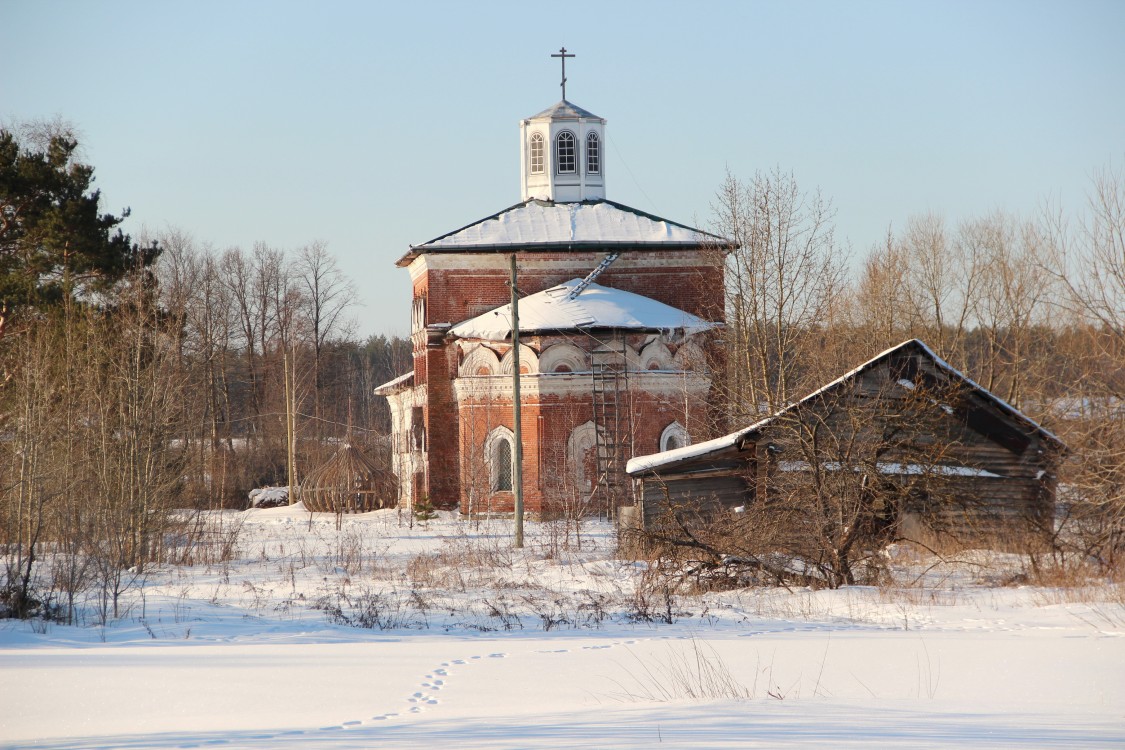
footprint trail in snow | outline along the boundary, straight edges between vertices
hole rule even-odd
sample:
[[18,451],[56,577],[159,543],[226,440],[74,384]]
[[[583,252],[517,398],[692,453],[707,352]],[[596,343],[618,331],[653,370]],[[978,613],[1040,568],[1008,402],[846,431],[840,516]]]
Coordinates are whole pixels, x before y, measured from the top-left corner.
[[[459,669],[487,659],[500,659],[509,657],[508,652],[495,652],[444,661],[424,675],[417,689],[404,700],[406,704],[405,711],[391,711],[375,715],[365,720],[350,720],[334,725],[320,727],[318,731],[329,731],[367,727],[401,717],[420,714],[427,710],[440,704],[439,693],[448,687],[448,680]],[[600,650],[638,643],[637,638],[604,644],[580,646],[580,650]],[[536,653],[570,654],[571,648],[541,650]]]

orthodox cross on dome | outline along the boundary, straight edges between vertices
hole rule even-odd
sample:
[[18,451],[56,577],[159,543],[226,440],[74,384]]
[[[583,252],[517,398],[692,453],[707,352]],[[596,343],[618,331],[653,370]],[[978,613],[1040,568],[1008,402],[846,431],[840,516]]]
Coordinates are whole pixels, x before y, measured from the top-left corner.
[[562,46],[559,53],[552,54],[551,57],[556,58],[561,58],[562,70],[561,88],[562,90],[562,98],[565,102],[566,97],[565,92],[565,87],[567,79],[565,73],[565,61],[567,57],[572,58],[576,56],[573,54],[568,54],[566,48]]

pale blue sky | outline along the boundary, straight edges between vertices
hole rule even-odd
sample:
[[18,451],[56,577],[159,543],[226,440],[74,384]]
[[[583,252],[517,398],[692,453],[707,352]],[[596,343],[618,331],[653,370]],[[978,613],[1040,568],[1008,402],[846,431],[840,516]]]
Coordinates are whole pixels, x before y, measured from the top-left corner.
[[1048,198],[1078,208],[1095,170],[1125,160],[1125,2],[733,2],[477,3],[251,2],[68,2],[0,0],[0,121],[60,115],[79,127],[108,211],[131,205],[130,231],[176,226],[219,248],[263,242],[286,249],[323,239],[360,288],[360,332],[406,333],[409,319],[409,274],[393,265],[411,243],[419,243],[519,201],[518,121],[558,101],[558,62],[548,56],[563,45],[579,56],[568,62],[568,99],[608,120],[607,193],[611,199],[676,220],[707,226],[712,199],[728,167],[738,177],[779,166],[835,202],[838,234],[860,256],[913,213],[936,210],[952,222],[999,209],[1030,215]]

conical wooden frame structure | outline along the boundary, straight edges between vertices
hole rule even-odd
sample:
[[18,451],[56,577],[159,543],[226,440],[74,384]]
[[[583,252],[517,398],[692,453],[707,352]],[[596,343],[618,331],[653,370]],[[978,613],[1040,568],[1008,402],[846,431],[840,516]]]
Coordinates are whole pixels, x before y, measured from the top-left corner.
[[307,475],[300,484],[298,499],[304,502],[305,508],[311,512],[360,513],[393,506],[396,501],[394,494],[395,481],[389,471],[380,468],[360,450],[349,442],[342,445],[333,456]]

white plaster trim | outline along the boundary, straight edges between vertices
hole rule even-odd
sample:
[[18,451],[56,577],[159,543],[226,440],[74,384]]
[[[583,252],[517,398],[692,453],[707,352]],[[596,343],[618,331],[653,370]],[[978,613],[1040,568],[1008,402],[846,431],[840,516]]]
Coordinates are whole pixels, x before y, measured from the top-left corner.
[[588,372],[590,368],[587,353],[572,343],[566,342],[560,342],[546,347],[540,356],[539,371],[543,373],[553,373],[558,366],[562,364],[568,365],[573,373]]
[[501,360],[493,350],[485,346],[477,345],[469,350],[459,368],[459,376],[464,377],[478,377],[483,376],[477,371],[483,368],[488,370],[487,375],[501,374]]
[[690,370],[709,375],[710,371],[705,353],[702,347],[696,341],[685,341],[678,349],[672,361],[677,369]]
[[[524,374],[536,374],[540,372],[539,365],[539,358],[535,351],[527,345],[520,344],[520,362],[521,368],[526,367],[528,372]],[[500,360],[500,366],[499,373],[511,376],[513,372],[513,363],[514,357],[512,348],[509,349]]]
[[673,357],[669,349],[658,337],[642,348],[638,356],[640,365],[638,369],[647,370],[669,370],[676,369],[673,365]]
[[[648,371],[630,371],[629,376],[630,392],[666,396],[688,395],[701,398],[705,396],[710,386],[710,379],[695,373]],[[521,376],[521,398],[525,401],[542,396],[561,396],[588,395],[592,393],[591,373],[546,373]],[[509,374],[503,375],[456,378],[453,384],[454,394],[457,401],[488,398],[512,400],[512,380]]]

